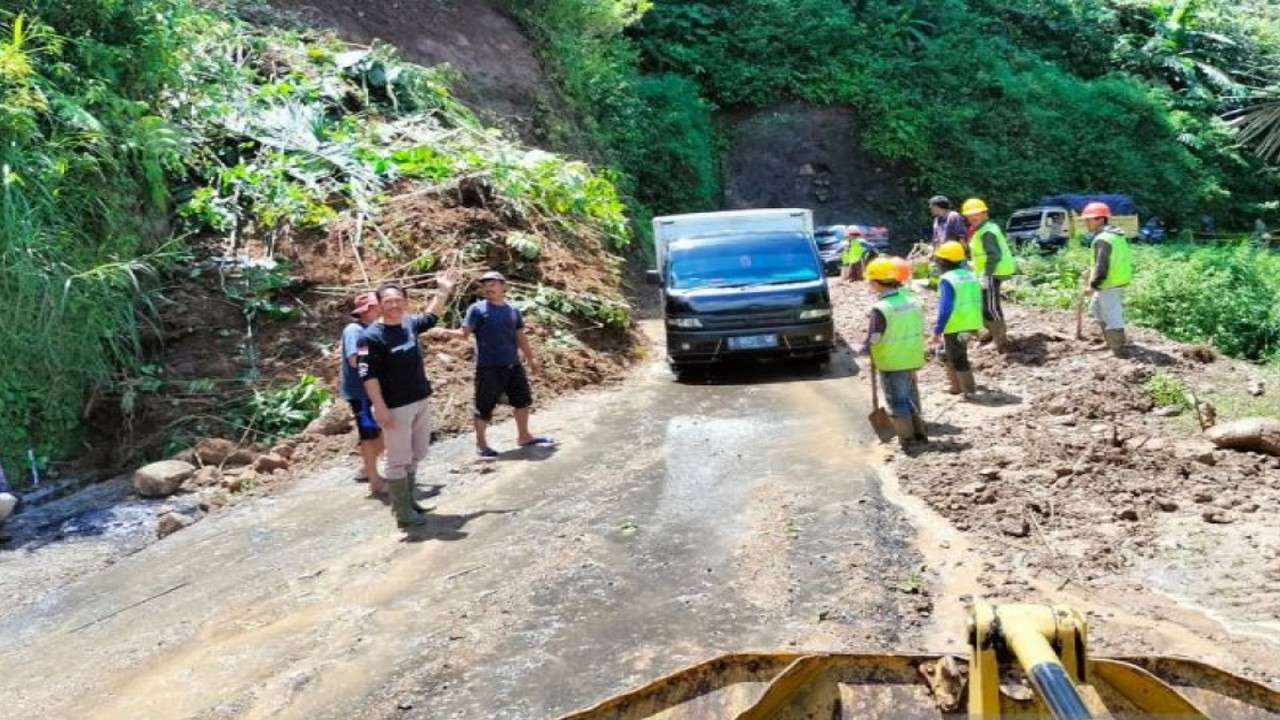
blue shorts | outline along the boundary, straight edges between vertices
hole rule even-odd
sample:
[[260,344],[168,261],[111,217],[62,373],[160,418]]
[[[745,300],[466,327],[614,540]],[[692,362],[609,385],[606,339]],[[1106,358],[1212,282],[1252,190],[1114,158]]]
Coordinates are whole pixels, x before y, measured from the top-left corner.
[[381,436],[381,428],[373,417],[371,400],[365,399],[361,400],[348,400],[354,417],[359,439],[363,441],[376,439]]

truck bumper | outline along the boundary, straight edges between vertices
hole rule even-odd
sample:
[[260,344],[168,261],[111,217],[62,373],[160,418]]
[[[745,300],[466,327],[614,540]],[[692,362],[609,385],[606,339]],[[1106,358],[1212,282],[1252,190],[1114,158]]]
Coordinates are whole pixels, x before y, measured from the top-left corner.
[[673,365],[701,364],[739,358],[758,358],[781,357],[791,358],[824,357],[834,351],[834,327],[831,321],[756,328],[737,328],[730,330],[697,330],[667,329],[668,358]]

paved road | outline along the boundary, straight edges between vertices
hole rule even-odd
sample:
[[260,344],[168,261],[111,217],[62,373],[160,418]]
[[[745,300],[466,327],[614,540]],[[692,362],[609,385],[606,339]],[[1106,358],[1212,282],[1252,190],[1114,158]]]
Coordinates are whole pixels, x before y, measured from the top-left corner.
[[[656,360],[616,387],[561,401],[535,415],[535,426],[563,440],[557,451],[512,451],[485,467],[471,461],[468,437],[440,444],[419,478],[442,485],[429,531],[410,537],[396,531],[382,503],[361,498],[346,466],[309,477],[286,493],[210,518],[78,581],[0,626],[3,718],[550,718],[718,653],[748,649],[919,648],[929,600],[914,592],[922,582],[910,524],[882,494],[850,361],[842,356],[823,371],[772,369],[728,373],[702,382],[676,383]],[[494,438],[509,443],[514,430],[500,425]]]

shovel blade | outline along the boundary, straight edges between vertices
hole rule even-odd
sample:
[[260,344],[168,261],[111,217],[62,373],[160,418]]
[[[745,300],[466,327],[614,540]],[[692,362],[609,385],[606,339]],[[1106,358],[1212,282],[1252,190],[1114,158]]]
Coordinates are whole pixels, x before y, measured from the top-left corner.
[[881,406],[868,415],[868,419],[874,431],[882,442],[892,440],[896,435],[891,418],[887,411]]

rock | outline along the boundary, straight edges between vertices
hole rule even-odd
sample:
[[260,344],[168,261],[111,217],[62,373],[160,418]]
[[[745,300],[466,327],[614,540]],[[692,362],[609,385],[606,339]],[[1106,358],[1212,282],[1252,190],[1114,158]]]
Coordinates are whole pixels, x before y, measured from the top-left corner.
[[1152,410],[1150,414],[1160,417],[1171,417],[1179,415],[1182,413],[1182,408],[1175,406],[1160,406]]
[[157,530],[157,535],[160,539],[166,537],[192,524],[194,520],[184,515],[172,511],[166,513],[159,518]]
[[1070,427],[1077,425],[1077,419],[1075,415],[1067,415],[1051,418],[1049,421],[1050,424],[1059,426]]
[[207,465],[197,470],[191,483],[197,487],[210,487],[219,485],[222,478],[222,471],[217,467],[213,465]]
[[348,404],[343,402],[334,403],[319,417],[308,425],[304,431],[304,434],[329,436],[340,435],[350,432],[353,426],[354,419]]
[[268,453],[257,458],[253,467],[259,473],[269,474],[279,470],[286,469],[290,466],[288,460],[274,453]]
[[1001,474],[999,469],[995,467],[984,467],[978,471],[978,476],[988,479],[997,479]]
[[1107,432],[1110,428],[1110,425],[1100,423],[1090,426],[1090,432],[1094,434],[1099,434]]
[[1202,519],[1208,523],[1217,524],[1228,524],[1234,522],[1235,518],[1232,514],[1224,510],[1209,510],[1202,513]]
[[1006,516],[999,521],[998,528],[1003,534],[1018,538],[1025,537],[1029,534],[1029,524],[1024,518],[1018,517]]
[[230,454],[236,450],[237,446],[233,441],[221,438],[207,438],[202,440],[195,446],[194,451],[201,464],[218,466],[222,465]]
[[1116,512],[1116,518],[1122,520],[1131,521],[1135,521],[1139,519],[1139,513],[1134,507],[1127,507]]
[[240,447],[227,456],[224,462],[225,466],[235,467],[250,466],[255,463],[260,453],[251,448]]
[[436,358],[440,365],[446,368],[452,367],[454,365],[458,362],[457,358],[449,354],[441,352],[437,354]]
[[133,486],[140,496],[147,497],[166,497],[176,492],[188,478],[192,477],[196,470],[195,465],[175,460],[165,460],[152,463],[135,470],[133,477]]
[[987,452],[993,463],[998,466],[1005,467],[1018,462],[1022,460],[1025,454],[1020,448],[1004,445],[990,447]]
[[1200,504],[1208,503],[1214,501],[1214,494],[1204,490],[1199,490],[1194,493],[1193,498],[1193,502]]
[[1258,379],[1256,379],[1249,382],[1247,386],[1247,391],[1250,395],[1255,397],[1263,395],[1266,391],[1265,386],[1265,381]]
[[979,481],[966,484],[957,489],[956,492],[961,495],[970,496],[976,495],[986,490],[987,484]]
[[290,442],[283,442],[275,445],[270,448],[269,453],[291,461],[296,447],[294,443]]
[[201,510],[207,512],[227,505],[229,498],[227,491],[222,488],[216,488],[206,491],[202,496],[199,505]]
[[180,461],[195,465],[198,461],[198,458],[193,448],[187,448],[176,453],[167,459]]
[[1280,455],[1280,419],[1260,417],[1250,417],[1217,425],[1205,431],[1205,437],[1218,447],[1227,449],[1260,452],[1271,455]]
[[1247,502],[1236,508],[1239,512],[1248,514],[1255,513],[1260,509],[1260,505],[1255,502]]
[[1045,409],[1048,414],[1056,416],[1061,416],[1069,414],[1074,404],[1065,397],[1058,395],[1048,402]]
[[1167,498],[1156,498],[1153,502],[1156,508],[1163,512],[1172,512],[1178,509],[1177,503]]

